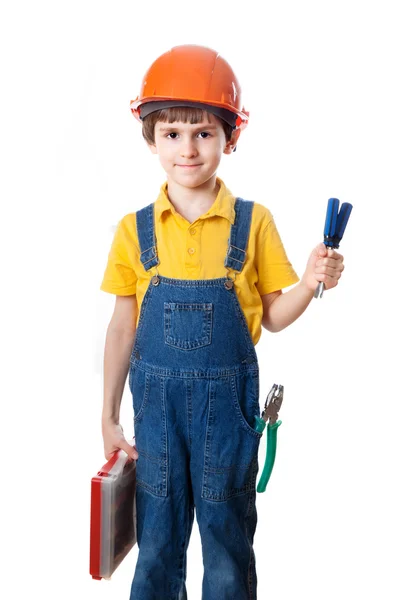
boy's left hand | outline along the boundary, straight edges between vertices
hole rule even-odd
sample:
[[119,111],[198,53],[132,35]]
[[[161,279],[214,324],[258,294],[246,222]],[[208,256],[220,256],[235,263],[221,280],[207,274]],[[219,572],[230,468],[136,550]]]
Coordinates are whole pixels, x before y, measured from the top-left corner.
[[309,291],[315,291],[319,282],[323,282],[326,290],[337,286],[339,280],[344,269],[343,256],[334,250],[325,246],[325,244],[321,243],[315,247],[310,256],[307,263],[306,269],[300,283],[306,286]]

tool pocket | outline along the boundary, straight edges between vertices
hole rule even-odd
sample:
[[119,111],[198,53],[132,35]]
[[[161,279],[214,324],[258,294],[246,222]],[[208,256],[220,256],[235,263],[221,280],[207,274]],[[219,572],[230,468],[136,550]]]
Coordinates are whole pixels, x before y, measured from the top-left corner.
[[153,494],[159,496],[167,496],[167,445],[166,420],[162,379],[131,364],[129,376],[129,384],[133,400],[135,444],[139,455],[136,465],[136,480],[137,484]]
[[210,500],[223,501],[235,496],[254,491],[258,469],[258,451],[260,439],[263,435],[254,429],[254,415],[259,416],[258,381],[258,371],[242,373],[226,378],[211,381],[209,391],[209,408],[206,437],[202,497]]
[[213,303],[186,303],[164,302],[164,333],[165,343],[178,349],[183,350],[193,350],[210,344],[212,335],[213,307]]

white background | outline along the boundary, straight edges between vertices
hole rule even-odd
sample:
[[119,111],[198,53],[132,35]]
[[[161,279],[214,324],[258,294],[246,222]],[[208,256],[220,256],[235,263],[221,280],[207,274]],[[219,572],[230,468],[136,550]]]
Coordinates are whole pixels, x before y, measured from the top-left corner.
[[[224,157],[219,174],[235,194],[263,203],[272,210],[291,262],[301,276],[311,249],[322,239],[327,199],[332,196],[355,205],[340,250],[345,256],[346,270],[338,288],[313,301],[302,318],[280,334],[264,333],[257,347],[262,373],[261,402],[274,381],[286,385],[275,468],[266,493],[257,495],[259,522],[255,540],[260,598],[320,600],[399,599],[399,479],[398,406],[399,398],[398,242],[400,140],[399,20],[395,2],[318,1],[288,2],[162,2],[94,1],[44,2],[13,2],[1,15],[2,92],[1,97],[1,201],[2,484],[2,585],[4,598],[83,599],[128,599],[138,548],[134,549],[109,581],[92,581],[88,573],[90,480],[104,462],[100,424],[104,335],[115,299],[99,290],[114,227],[122,216],[154,201],[164,178],[160,166],[145,146],[128,102],[138,94],[142,75],[154,59],[175,44],[196,43],[216,48],[232,65],[242,83],[244,104],[252,116],[235,154]],[[187,586],[190,600],[201,600],[201,545],[195,524],[189,550]],[[126,389],[121,415],[127,437],[133,435],[130,397]],[[266,452],[263,437],[259,462]]]

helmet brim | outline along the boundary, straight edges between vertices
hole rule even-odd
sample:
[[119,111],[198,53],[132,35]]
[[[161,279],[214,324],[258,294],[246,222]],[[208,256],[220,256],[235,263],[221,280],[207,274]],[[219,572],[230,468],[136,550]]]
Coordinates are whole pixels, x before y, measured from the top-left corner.
[[207,111],[223,120],[234,128],[237,126],[237,121],[238,115],[224,108],[203,103],[180,100],[169,100],[167,101],[152,101],[141,104],[138,108],[139,116],[140,120],[143,120],[146,116],[159,110],[176,107],[189,107],[196,108]]

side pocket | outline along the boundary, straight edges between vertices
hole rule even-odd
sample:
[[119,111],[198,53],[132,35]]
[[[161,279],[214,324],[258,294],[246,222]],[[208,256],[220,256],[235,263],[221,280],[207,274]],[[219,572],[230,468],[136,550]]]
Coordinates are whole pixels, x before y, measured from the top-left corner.
[[237,415],[242,424],[250,433],[255,434],[261,438],[263,434],[256,431],[254,419],[255,415],[260,416],[259,393],[259,375],[258,371],[250,371],[252,372],[238,374],[231,379],[232,391],[232,400]]
[[202,492],[202,498],[217,501],[224,501],[232,497],[255,491],[255,485],[258,468],[258,451],[260,439],[262,434],[256,431],[251,425],[257,412],[255,399],[256,395],[256,383],[252,374],[246,373],[244,377],[245,381],[235,382],[235,376],[218,380],[211,380],[209,387],[209,406],[206,435]]
[[157,496],[167,496],[167,479],[168,471],[166,414],[164,400],[164,382],[162,378],[135,367],[131,379],[131,389],[133,398],[135,442],[139,457],[136,464],[136,483],[151,493]]
[[141,416],[148,398],[149,388],[148,376],[146,372],[131,364],[129,374],[129,385],[132,396],[133,403],[134,419],[135,423]]

